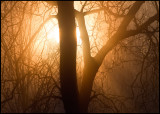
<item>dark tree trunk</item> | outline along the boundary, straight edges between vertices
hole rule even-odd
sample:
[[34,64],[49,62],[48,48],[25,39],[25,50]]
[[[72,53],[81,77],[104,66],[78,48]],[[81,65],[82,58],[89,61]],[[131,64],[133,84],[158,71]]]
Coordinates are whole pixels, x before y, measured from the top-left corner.
[[85,26],[84,17],[79,17],[78,19],[80,26],[81,35],[84,39],[83,40],[83,48],[85,60],[84,61],[84,66],[83,77],[81,86],[80,93],[78,91],[76,75],[76,34],[75,17],[73,3],[73,1],[59,1],[58,4],[58,20],[60,32],[60,76],[61,92],[65,111],[68,113],[75,112],[79,112],[84,113],[88,112],[88,107],[92,88],[94,79],[96,74],[99,67],[96,63],[94,59],[90,56],[89,47],[89,39],[87,40],[88,35],[87,34]]
[[61,92],[64,106],[66,113],[79,112],[78,99],[78,91],[76,75],[76,48],[77,44],[76,39],[76,34],[75,17],[74,10],[73,1],[58,1],[58,20],[60,32],[60,76]]
[[98,66],[92,57],[90,57],[90,59],[86,62],[88,63],[85,63],[83,74],[82,85],[81,84],[80,95],[80,110],[83,114],[84,113],[88,112],[88,107],[90,100],[91,93],[94,80],[95,77],[98,70]]
[[89,38],[85,24],[85,19],[83,13],[78,13],[77,15],[77,19],[80,31],[82,41],[83,51],[84,62],[83,77],[80,90],[80,97],[79,95],[80,103],[80,110],[83,114],[84,113],[88,112],[88,107],[90,100],[91,93],[94,80],[95,77],[98,70],[99,66],[95,61],[93,57],[91,57],[90,52],[90,47]]

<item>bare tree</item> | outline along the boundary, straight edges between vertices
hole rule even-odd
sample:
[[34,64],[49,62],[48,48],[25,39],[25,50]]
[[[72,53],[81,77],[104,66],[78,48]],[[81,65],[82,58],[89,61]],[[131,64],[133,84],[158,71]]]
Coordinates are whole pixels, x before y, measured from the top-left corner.
[[[159,5],[159,1],[84,1],[74,2],[74,8],[73,6],[73,2],[68,2],[42,1],[38,2],[10,1],[1,2],[1,88],[1,104],[2,112],[50,112],[63,111],[63,108],[58,109],[57,107],[61,107],[62,100],[66,112],[157,112],[159,104],[159,75]],[[60,48],[54,44],[46,47],[47,43],[47,30],[45,26],[47,22],[51,21],[53,19],[58,19],[58,21],[60,32]],[[75,31],[76,27],[75,22],[75,18],[79,28],[82,45],[76,45]],[[111,79],[115,81],[116,84],[123,87],[127,91],[126,96],[122,94],[120,87],[111,84]],[[76,65],[79,55],[78,53],[76,58],[76,48],[84,50],[82,55]],[[120,89],[119,92],[112,91],[113,88]],[[51,53],[46,53],[46,49],[50,50]],[[42,31],[44,31],[45,35],[41,35]],[[56,25],[58,23],[52,22]],[[76,72],[76,66],[78,69]]]
[[78,112],[78,91],[76,73],[76,34],[75,17],[73,4],[73,0],[72,2],[65,2],[62,1],[58,2],[58,19],[60,31],[60,73],[61,91],[62,97],[63,99],[64,107],[67,113],[76,112]]

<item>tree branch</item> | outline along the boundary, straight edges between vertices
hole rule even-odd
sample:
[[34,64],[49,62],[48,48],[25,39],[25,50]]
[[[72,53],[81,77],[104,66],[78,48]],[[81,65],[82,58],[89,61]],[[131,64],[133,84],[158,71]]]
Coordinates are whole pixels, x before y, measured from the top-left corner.
[[52,18],[57,18],[57,15],[50,15],[39,27],[37,31],[34,33],[29,42],[22,52],[18,59],[17,58],[17,63],[23,56],[23,55],[25,52],[29,47],[35,38],[36,36],[47,22]]
[[156,14],[145,22],[145,23],[140,26],[135,30],[133,30],[122,32],[121,31],[114,34],[107,42],[100,50],[94,58],[97,63],[97,64],[101,65],[103,60],[107,53],[117,45],[119,41],[121,41],[123,39],[127,38],[131,36],[133,36],[137,34],[142,33],[144,29],[150,25],[150,24],[159,19],[159,15],[158,13]]
[[84,16],[89,15],[95,13],[97,13],[104,10],[104,8],[99,8],[101,9],[90,10],[92,11],[83,12],[84,14]]
[[89,38],[85,24],[85,21],[83,13],[78,12],[80,13],[76,12],[78,14],[76,15],[79,27],[80,31],[80,35],[82,40],[83,51],[84,61],[86,64],[87,60],[89,60],[91,56],[90,53],[90,45]]
[[[1,17],[1,20],[3,20],[13,9],[17,3],[17,0],[14,4],[5,15]],[[2,1],[1,4],[3,3]]]
[[83,12],[83,10],[86,5],[87,1],[86,0],[82,7],[80,11],[81,12]]
[[127,27],[131,21],[133,19],[140,8],[141,6],[145,1],[138,1],[135,3],[134,4],[131,8],[126,16],[120,25],[117,32],[124,31],[125,31]]
[[[90,49],[89,36],[88,36],[85,24],[84,16],[90,14],[98,12],[104,10],[104,8],[100,8],[102,9],[98,9],[87,12],[81,13],[77,11],[75,11],[77,15],[76,15],[78,22],[80,30],[82,41],[83,45],[83,49],[84,61],[86,63],[88,59],[89,58],[91,57],[90,53]],[[136,2],[132,7],[122,22],[118,30],[116,35],[113,36],[117,38],[118,38],[119,34],[120,33],[124,31],[125,31],[125,30],[127,26],[133,18],[141,6],[144,2],[145,1],[140,1],[142,2]],[[113,43],[108,45],[110,47],[115,46],[113,45],[117,43],[114,40],[114,39],[109,40]],[[108,47],[107,49],[109,49]],[[103,56],[105,56],[104,54]],[[96,58],[97,60],[97,57]]]

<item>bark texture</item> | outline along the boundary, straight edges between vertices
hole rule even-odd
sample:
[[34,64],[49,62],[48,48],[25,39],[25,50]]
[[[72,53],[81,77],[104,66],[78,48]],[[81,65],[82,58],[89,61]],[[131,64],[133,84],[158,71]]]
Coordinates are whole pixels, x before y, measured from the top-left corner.
[[58,20],[60,31],[60,76],[61,92],[63,100],[63,102],[66,113],[78,112],[78,91],[76,75],[76,34],[75,17],[73,3],[73,1],[58,1]]

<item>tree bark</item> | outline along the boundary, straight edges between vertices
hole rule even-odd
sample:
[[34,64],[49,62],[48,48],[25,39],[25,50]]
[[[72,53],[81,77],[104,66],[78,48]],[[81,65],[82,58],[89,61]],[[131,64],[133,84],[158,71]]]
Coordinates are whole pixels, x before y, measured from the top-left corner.
[[94,59],[94,58],[91,57],[90,52],[90,47],[89,38],[85,24],[85,21],[83,13],[77,12],[77,19],[80,31],[80,33],[82,41],[83,52],[84,62],[83,77],[80,90],[80,112],[84,113],[88,112],[88,107],[90,99],[90,97],[91,93],[94,80],[95,77],[98,69],[98,66]]
[[80,95],[80,110],[83,114],[84,113],[88,112],[88,107],[90,100],[90,96],[92,91],[92,87],[93,85],[94,79],[98,70],[98,66],[94,59],[94,58],[91,57],[88,61],[89,62],[85,63],[83,74],[82,85],[81,84]]
[[78,91],[76,75],[76,35],[75,16],[74,12],[73,1],[58,1],[58,20],[60,32],[60,77],[61,91],[64,107],[64,108],[67,114],[68,113],[78,112],[78,103]]
[[88,112],[88,108],[94,79],[99,68],[100,67],[105,56],[112,48],[116,46],[118,42],[127,37],[131,35],[131,36],[134,35],[134,32],[130,33],[130,31],[126,31],[126,28],[144,2],[135,2],[135,3],[126,16],[131,16],[128,18],[124,18],[118,30],[106,44],[100,50],[95,57],[91,57],[90,52],[90,46],[88,34],[85,25],[84,13],[76,11],[77,15],[76,15],[79,26],[82,42],[83,48],[84,66],[83,73],[83,77],[79,93],[78,92],[77,82],[76,75],[76,47],[75,16],[74,11],[73,2],[65,2],[59,1],[58,4],[58,17],[60,32],[60,72],[61,90],[64,106],[66,112],[79,112],[84,113]]

